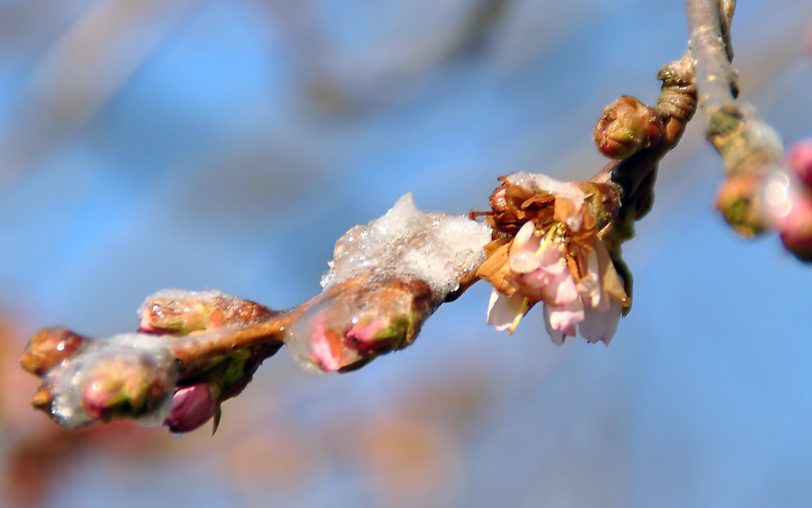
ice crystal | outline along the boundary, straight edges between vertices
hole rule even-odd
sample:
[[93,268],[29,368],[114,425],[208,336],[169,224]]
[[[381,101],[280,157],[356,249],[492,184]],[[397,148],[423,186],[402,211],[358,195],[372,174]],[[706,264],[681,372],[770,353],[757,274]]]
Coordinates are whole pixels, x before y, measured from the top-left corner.
[[436,301],[440,301],[448,294],[458,289],[461,277],[473,273],[485,258],[483,247],[491,241],[491,230],[487,225],[473,221],[464,216],[435,212],[422,212],[415,207],[411,194],[406,194],[383,216],[367,224],[353,227],[336,243],[333,260],[329,263],[330,269],[322,278],[322,286],[326,289],[333,285],[369,272],[373,273],[376,278],[397,277],[407,280],[421,280],[428,284]]

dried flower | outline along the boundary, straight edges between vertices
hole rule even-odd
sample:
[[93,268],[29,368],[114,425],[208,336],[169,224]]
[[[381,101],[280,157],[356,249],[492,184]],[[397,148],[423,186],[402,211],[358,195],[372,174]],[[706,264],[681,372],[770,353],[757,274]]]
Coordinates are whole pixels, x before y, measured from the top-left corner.
[[189,432],[198,428],[215,416],[219,407],[215,394],[219,389],[215,386],[204,383],[183,387],[176,390],[173,396],[171,414],[163,421],[172,433],[182,433]]
[[614,159],[624,159],[645,148],[659,141],[663,131],[663,124],[657,112],[631,96],[624,95],[605,108],[603,115],[596,125],[593,134],[594,139],[599,151],[607,157]]
[[[515,187],[532,194],[518,205],[507,198],[499,216],[490,216],[498,232],[504,233],[499,217],[514,217],[518,220],[526,220],[512,239],[501,235],[491,244],[489,257],[477,274],[494,285],[488,312],[488,323],[512,333],[526,313],[537,303],[543,302],[545,325],[554,343],[560,344],[568,337],[578,333],[591,342],[609,342],[614,334],[621,311],[631,304],[599,232],[608,222],[612,203],[598,198],[600,188],[592,188],[592,193],[585,192],[581,185],[596,185],[559,182],[544,176],[519,173],[504,179],[506,196],[521,194]],[[528,203],[536,203],[533,211],[528,208]],[[508,222],[508,231],[516,225]]]

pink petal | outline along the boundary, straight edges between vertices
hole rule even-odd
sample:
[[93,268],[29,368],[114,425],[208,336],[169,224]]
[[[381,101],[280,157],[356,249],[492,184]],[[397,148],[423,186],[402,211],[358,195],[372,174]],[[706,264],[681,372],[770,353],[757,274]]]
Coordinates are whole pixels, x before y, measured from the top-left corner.
[[597,253],[593,250],[587,256],[587,273],[583,275],[579,283],[578,289],[587,307],[596,308],[601,304],[601,300],[605,300],[600,283],[600,273]]
[[535,227],[532,222],[527,222],[522,226],[514,239],[509,251],[509,258],[510,268],[513,272],[520,273],[527,273],[537,269],[539,266],[539,257],[537,253],[540,243],[540,239],[535,236]]
[[541,255],[540,264],[541,269],[553,275],[564,273],[568,269],[564,255],[560,247],[557,244],[551,243],[546,245]]
[[617,303],[611,302],[607,311],[603,312],[596,310],[587,308],[585,312],[585,316],[579,327],[580,335],[590,342],[593,343],[601,341],[608,345],[616,331],[621,313],[621,306]]
[[[579,295],[577,289],[562,252],[556,246],[552,246],[545,254],[544,259],[547,263],[540,269],[547,274],[547,284],[540,288],[541,292],[541,299],[547,303],[556,306],[567,305],[578,299]],[[550,251],[554,252],[552,256],[547,254]]]
[[551,280],[549,284],[542,290],[543,300],[547,303],[556,306],[568,305],[577,300],[581,303],[575,283],[567,271],[567,274],[555,280]]
[[550,280],[550,277],[548,273],[541,269],[537,269],[530,272],[518,274],[515,278],[516,282],[524,288],[529,289],[531,293],[539,291],[549,284]]
[[545,327],[553,342],[558,345],[563,344],[564,340],[567,336],[576,336],[576,325],[584,320],[584,308],[580,298],[566,305],[558,306],[544,304],[544,313]]
[[489,303],[486,323],[492,325],[499,331],[509,330],[509,334],[513,332],[514,324],[517,317],[526,313],[528,309],[523,309],[524,298],[518,293],[514,294],[512,297],[508,297],[493,289]]

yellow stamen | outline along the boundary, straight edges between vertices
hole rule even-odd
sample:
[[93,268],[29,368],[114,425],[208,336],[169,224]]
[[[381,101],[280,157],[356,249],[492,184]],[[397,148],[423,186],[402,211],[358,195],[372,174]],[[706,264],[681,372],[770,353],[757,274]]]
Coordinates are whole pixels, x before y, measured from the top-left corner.
[[560,223],[556,223],[549,228],[543,238],[537,251],[536,255],[541,256],[546,249],[549,243],[553,242],[553,236],[557,233],[561,226]]
[[510,326],[507,330],[508,334],[513,334],[529,308],[529,299],[525,297],[522,302],[519,312]]

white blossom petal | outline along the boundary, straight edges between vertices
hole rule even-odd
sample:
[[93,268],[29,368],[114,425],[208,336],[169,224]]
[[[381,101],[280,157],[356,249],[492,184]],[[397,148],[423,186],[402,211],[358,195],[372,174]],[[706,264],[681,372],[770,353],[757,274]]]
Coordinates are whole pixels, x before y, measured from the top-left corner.
[[578,327],[580,335],[590,342],[594,343],[602,340],[607,346],[616,331],[621,313],[622,307],[617,303],[611,302],[607,311],[603,312],[593,309],[586,308],[585,313],[585,317]]
[[511,297],[506,296],[494,289],[490,296],[486,323],[493,326],[499,331],[509,331],[511,334],[514,330],[517,317],[521,316],[528,311],[524,308],[524,299],[518,292]]
[[600,273],[597,253],[593,250],[587,254],[587,273],[583,275],[578,285],[579,292],[582,296],[587,307],[596,308],[601,304],[601,301],[606,299],[600,284]]

